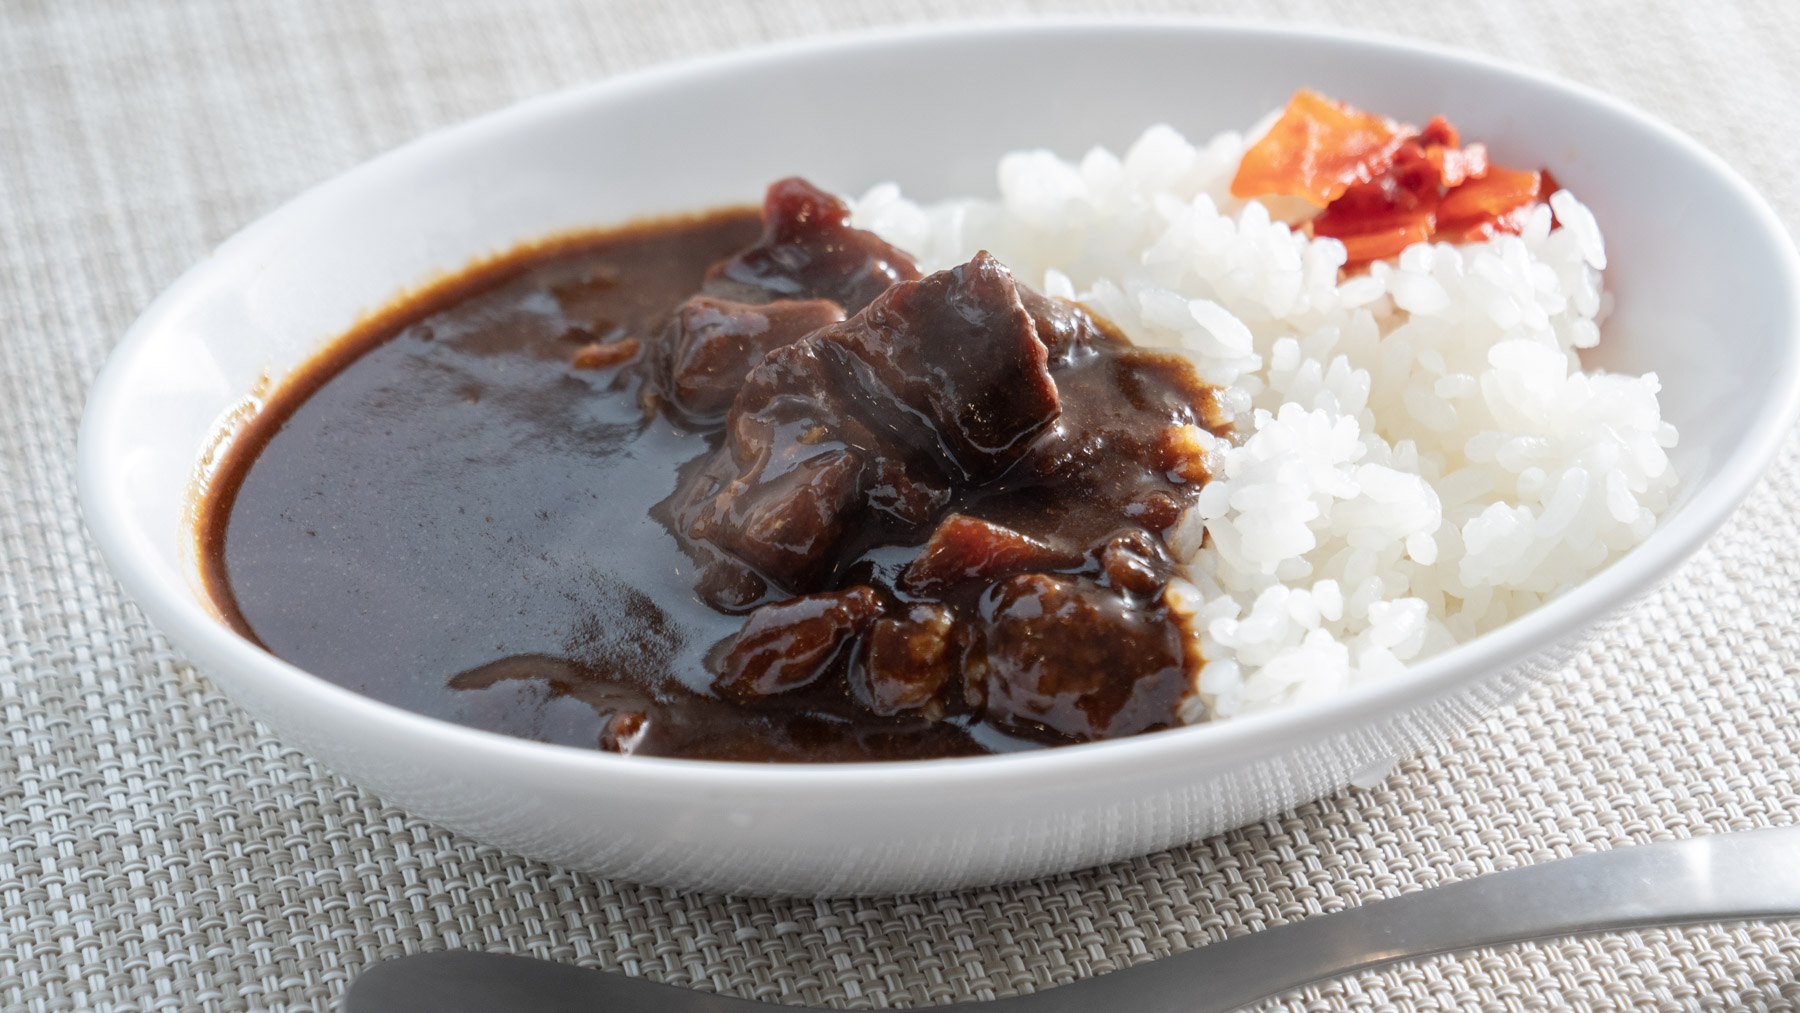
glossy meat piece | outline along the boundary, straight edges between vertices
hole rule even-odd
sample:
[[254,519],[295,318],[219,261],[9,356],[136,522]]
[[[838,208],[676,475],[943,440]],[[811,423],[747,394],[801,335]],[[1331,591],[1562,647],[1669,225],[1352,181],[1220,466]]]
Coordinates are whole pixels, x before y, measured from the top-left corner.
[[1033,321],[1039,341],[1045,346],[1047,360],[1053,367],[1067,362],[1072,356],[1089,349],[1097,343],[1125,342],[1123,338],[1106,334],[1087,311],[1076,304],[1063,299],[1047,297],[1024,285],[1015,285],[1021,304]]
[[920,596],[939,596],[952,589],[970,584],[986,585],[1019,573],[1070,568],[1080,563],[1080,557],[1055,550],[1043,541],[991,522],[954,513],[942,521],[904,573],[900,584],[907,593]]
[[916,279],[921,275],[913,259],[869,232],[849,226],[849,209],[838,199],[795,176],[770,185],[763,206],[764,232],[758,242],[739,254],[714,266],[707,274],[707,292],[747,302],[787,299],[822,298],[835,302],[850,314],[860,310],[896,282]]
[[714,552],[711,558],[699,565],[699,575],[694,590],[699,599],[718,611],[729,614],[737,614],[746,611],[767,596],[768,583],[741,561]]
[[922,528],[930,524],[950,502],[953,494],[950,482],[922,455],[901,456],[893,454],[879,454],[868,460],[865,483],[867,505],[880,517],[906,530]]
[[764,578],[797,593],[834,569],[837,541],[873,511],[909,527],[929,524],[949,501],[952,477],[966,483],[994,479],[1029,451],[1033,439],[1055,420],[1061,408],[1036,323],[1026,314],[1010,272],[984,253],[967,265],[894,287],[856,316],[771,351],[751,370],[727,417],[726,443],[700,471],[683,498],[693,519],[684,530],[755,568]]
[[1096,554],[1104,584],[1123,593],[1142,596],[1153,595],[1165,586],[1175,566],[1160,540],[1139,527],[1120,531],[1107,539]]
[[[941,452],[964,481],[979,482],[999,475],[1028,451],[1031,440],[1054,421],[1061,410],[1056,382],[1048,371],[1048,354],[1009,270],[983,251],[966,264],[934,274],[918,282],[894,286],[859,315],[820,335],[844,347],[858,363],[856,392],[875,427],[891,429],[920,449]],[[905,424],[921,413],[928,425]]]
[[763,606],[751,614],[724,657],[714,687],[723,694],[742,701],[787,692],[812,683],[866,627],[878,613],[879,601],[873,589],[861,586],[838,592],[797,597]]
[[838,541],[867,507],[865,473],[883,470],[870,467],[868,449],[878,442],[852,415],[836,387],[843,368],[834,346],[816,341],[817,334],[771,351],[754,369],[745,389],[762,392],[749,411],[742,393],[728,418],[724,441],[685,482],[676,495],[678,528],[689,540],[705,543],[754,569],[761,578],[792,594],[814,589],[836,569]]
[[1002,726],[1025,727],[1036,725],[1078,741],[1121,736],[1172,725],[1176,706],[1189,688],[1181,630],[1165,616],[1136,609],[1116,593],[1079,579],[1034,574],[1014,577],[997,586],[985,604],[985,706],[988,717]]
[[834,562],[832,554],[851,519],[861,491],[862,458],[850,451],[835,449],[798,459],[780,470],[761,464],[750,478],[730,481],[690,530],[694,537],[710,542],[791,591],[812,587],[830,573]]
[[954,614],[942,604],[920,603],[911,606],[900,616],[877,619],[869,635],[868,646],[860,666],[852,670],[852,687],[861,703],[877,715],[888,716],[912,710],[934,710],[941,714],[945,706],[938,696],[961,665]]
[[706,422],[724,416],[751,369],[771,350],[792,343],[815,329],[844,319],[844,312],[836,303],[821,299],[781,299],[759,304],[752,304],[698,295],[682,305],[670,320],[664,340],[670,350],[669,393],[672,404],[690,419]]

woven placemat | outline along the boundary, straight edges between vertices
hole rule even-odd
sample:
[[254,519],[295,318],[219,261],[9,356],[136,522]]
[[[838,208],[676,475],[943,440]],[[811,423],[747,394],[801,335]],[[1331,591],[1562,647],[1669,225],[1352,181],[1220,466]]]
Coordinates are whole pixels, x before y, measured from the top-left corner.
[[[1797,751],[1800,459],[1794,446],[1720,536],[1564,675],[1439,751],[1407,760],[1376,790],[1354,790],[1188,848],[1046,881],[926,898],[811,903],[683,895],[567,873],[469,842],[382,804],[286,748],[194,674],[116,588],[84,531],[74,503],[73,454],[83,392],[115,340],[158,291],[224,236],[313,183],[422,132],[542,92],[669,58],[824,30],[934,17],[1050,10],[1052,5],[945,0],[784,0],[756,3],[435,0],[418,4],[0,0],[0,828],[0,1005],[9,1010],[324,1009],[370,961],[421,949],[471,947],[516,951],[747,996],[859,1008],[925,1004],[1043,987],[1294,919],[1508,866],[1618,845],[1795,821]],[[1209,13],[1348,24],[1469,46],[1595,84],[1683,127],[1752,177],[1791,224],[1800,210],[1800,136],[1792,128],[1800,6],[1780,1],[1699,4],[1290,0],[1205,6]],[[1792,1009],[1800,993],[1800,940],[1786,923],[1634,933],[1426,961],[1348,979],[1282,999],[1282,1010]]]

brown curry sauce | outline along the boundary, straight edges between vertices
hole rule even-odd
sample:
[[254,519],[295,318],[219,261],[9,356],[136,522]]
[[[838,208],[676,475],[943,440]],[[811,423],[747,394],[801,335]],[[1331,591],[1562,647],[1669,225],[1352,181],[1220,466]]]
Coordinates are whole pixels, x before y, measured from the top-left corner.
[[200,552],[206,584],[229,623],[273,653],[321,677],[410,710],[521,737],[642,754],[755,761],[906,759],[983,753],[1104,738],[1173,726],[1200,658],[1162,596],[1174,569],[1162,537],[1202,485],[1188,427],[1222,431],[1214,394],[1182,359],[1137,348],[1079,306],[1032,293],[988,256],[922,279],[908,256],[849,226],[842,204],[794,179],[772,186],[764,208],[652,222],[522,250],[396,303],[285,382],[229,450],[201,509]]

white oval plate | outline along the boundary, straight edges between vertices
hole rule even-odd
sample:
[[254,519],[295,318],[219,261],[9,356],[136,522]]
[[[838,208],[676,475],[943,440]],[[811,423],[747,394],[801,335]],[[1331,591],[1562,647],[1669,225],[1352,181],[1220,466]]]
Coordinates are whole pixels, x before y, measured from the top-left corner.
[[[1717,527],[1765,466],[1796,413],[1799,273],[1792,244],[1763,201],[1719,160],[1669,128],[1596,92],[1470,55],[1359,35],[1175,21],[997,24],[869,34],[762,49],[664,67],[538,99],[426,137],[318,187],[239,233],[170,288],[133,326],[94,385],[80,434],[80,487],[85,516],[118,578],[160,628],[218,684],[287,740],[387,800],[481,840],[577,869],[647,882],[715,890],[828,894],[918,891],[1029,877],[1142,854],[1246,823],[1343,787],[1352,776],[1459,731],[1565,661],[1578,635],[1650,587]],[[845,193],[891,178],[919,198],[992,193],[993,164],[1009,148],[1049,147],[1070,158],[1099,143],[1120,151],[1148,124],[1167,121],[1194,139],[1249,124],[1304,85],[1415,123],[1441,111],[1509,164],[1547,166],[1591,207],[1608,233],[1617,310],[1608,324],[1601,364],[1663,376],[1665,417],[1680,427],[1682,493],[1656,533],[1612,567],[1535,613],[1414,667],[1403,676],[1318,702],[1210,725],[1026,754],[889,764],[763,766],[615,756],[503,737],[411,714],[330,684],[261,651],[215,620],[192,579],[189,479],[216,423],[266,375],[279,377],[406,287],[548,232],[756,199],[766,182],[796,172]]]

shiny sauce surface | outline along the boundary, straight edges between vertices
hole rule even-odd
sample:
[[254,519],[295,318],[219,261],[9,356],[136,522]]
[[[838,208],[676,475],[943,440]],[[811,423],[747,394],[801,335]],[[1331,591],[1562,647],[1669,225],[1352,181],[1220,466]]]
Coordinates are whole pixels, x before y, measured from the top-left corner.
[[[1079,308],[1028,292],[990,259],[922,279],[907,259],[870,238],[848,261],[839,233],[795,233],[832,204],[810,191],[773,191],[762,216],[749,209],[652,222],[521,251],[403,300],[340,341],[281,387],[229,451],[203,506],[199,548],[208,588],[229,622],[274,654],[342,686],[417,712],[530,739],[639,754],[752,761],[896,760],[1006,751],[1171,727],[1200,659],[1161,597],[1174,568],[1160,538],[1204,480],[1178,445],[1185,426],[1218,429],[1210,393],[1181,361],[1137,349]],[[944,327],[944,307],[976,329],[1011,325],[1018,352],[990,361],[872,360],[866,345]],[[934,400],[913,381],[926,376],[1006,391]],[[1027,371],[1039,384],[994,381],[994,370]],[[837,375],[814,378],[815,361],[848,362]],[[814,257],[790,278],[796,242]]]

